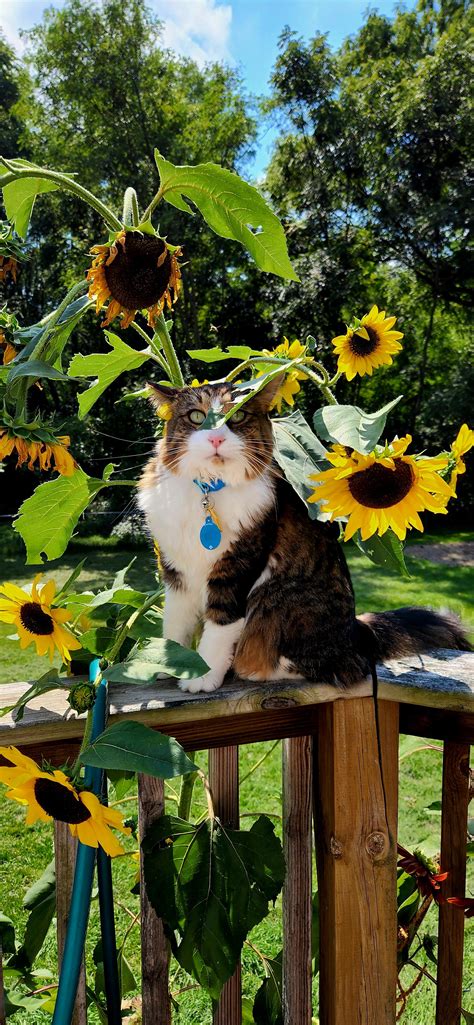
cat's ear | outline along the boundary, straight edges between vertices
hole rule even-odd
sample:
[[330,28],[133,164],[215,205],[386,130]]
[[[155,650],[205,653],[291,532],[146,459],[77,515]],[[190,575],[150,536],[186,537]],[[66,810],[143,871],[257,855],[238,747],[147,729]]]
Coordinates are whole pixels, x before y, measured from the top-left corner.
[[[155,407],[159,415],[165,419],[169,419],[173,409],[174,404],[180,393],[181,389],[177,388],[158,385],[148,381],[147,386],[149,390],[149,396],[150,400]],[[169,411],[169,415],[165,415],[164,410]]]
[[272,379],[251,399],[246,403],[246,407],[249,407],[256,412],[265,413],[269,411],[272,402],[279,389],[283,383],[285,375],[282,373]]

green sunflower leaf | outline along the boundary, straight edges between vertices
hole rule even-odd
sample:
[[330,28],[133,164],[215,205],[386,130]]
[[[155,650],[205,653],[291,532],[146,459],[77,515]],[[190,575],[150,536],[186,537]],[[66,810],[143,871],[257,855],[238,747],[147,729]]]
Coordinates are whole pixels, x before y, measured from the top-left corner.
[[325,469],[328,465],[326,458],[326,450],[300,412],[295,410],[288,417],[272,419],[272,425],[274,437],[274,457],[283,471],[287,480],[305,504],[310,518],[315,519],[320,516],[320,509],[317,503],[308,504],[307,500],[313,491],[308,482],[309,475]]
[[258,350],[254,350],[247,346],[241,345],[229,345],[225,351],[217,346],[207,349],[197,349],[187,350],[188,355],[192,358],[206,363],[210,363],[234,359],[241,361],[246,361],[252,356],[261,356],[262,352]]
[[177,741],[135,721],[130,721],[115,723],[109,727],[80,754],[82,764],[107,769],[117,769],[135,772],[142,772],[162,779],[175,777],[194,770],[197,768]]
[[79,466],[71,476],[59,476],[53,480],[41,484],[29,498],[23,502],[13,526],[15,531],[23,538],[27,552],[27,564],[37,564],[60,557],[65,550],[80,516],[98,492],[108,484],[107,480],[89,477]]
[[76,354],[70,364],[68,373],[71,378],[95,378],[87,390],[80,395],[78,400],[79,408],[79,415],[81,419],[87,414],[97,400],[111,383],[123,372],[138,368],[150,358],[150,350],[140,351],[134,350],[119,337],[111,332],[104,332],[111,348],[109,352],[103,354],[95,353],[88,355]]
[[397,571],[403,577],[410,578],[410,574],[407,568],[404,557],[404,548],[402,543],[390,528],[381,537],[376,534],[364,541],[361,537],[360,530],[356,532],[352,539],[358,548],[375,564],[384,568]]
[[198,652],[184,647],[176,642],[155,636],[144,643],[138,642],[126,660],[113,666],[106,670],[105,675],[110,682],[145,684],[154,683],[158,674],[168,674],[171,678],[192,679],[205,675],[209,668]]
[[367,413],[358,407],[349,405],[333,405],[321,407],[314,415],[313,421],[316,432],[323,440],[347,446],[363,454],[370,453],[375,447],[384,430],[388,414],[400,401],[403,396],[400,395],[379,410],[373,413]]
[[211,229],[222,237],[236,240],[244,245],[260,269],[294,281],[299,279],[289,260],[285,235],[281,223],[257,190],[242,180],[238,175],[211,162],[194,166],[174,166],[155,149],[155,158],[159,172],[163,198],[174,207],[187,213],[193,212],[187,200],[191,201],[199,210]]
[[30,968],[42,947],[56,911],[56,887],[54,859],[47,867],[41,876],[28,890],[23,901],[23,906],[30,912],[27,922],[23,943],[14,956],[9,960],[9,967],[24,970]]
[[147,893],[151,903],[168,928],[179,935],[174,953],[179,963],[203,986],[213,999],[218,999],[223,985],[235,970],[245,938],[251,929],[267,915],[269,902],[275,900],[281,889],[284,878],[284,861],[280,840],[275,836],[273,823],[264,814],[259,817],[249,831],[225,829],[218,820],[208,820],[196,826],[181,819],[165,815],[150,827],[143,841],[144,865]]
[[29,177],[18,179],[3,186],[3,193],[4,203],[8,219],[13,225],[17,234],[25,239],[28,229],[29,223],[35,200],[38,194],[56,190],[59,186],[53,182],[41,178]]

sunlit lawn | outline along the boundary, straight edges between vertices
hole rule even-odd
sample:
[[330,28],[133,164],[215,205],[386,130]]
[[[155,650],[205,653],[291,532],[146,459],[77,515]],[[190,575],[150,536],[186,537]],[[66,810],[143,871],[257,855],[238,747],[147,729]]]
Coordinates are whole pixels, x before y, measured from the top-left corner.
[[[472,602],[474,569],[445,567],[407,557],[412,579],[403,580],[370,565],[363,556],[353,551],[349,556],[359,610],[388,608],[417,603],[451,608],[474,626]],[[22,895],[50,860],[52,852],[51,829],[40,824],[25,831],[23,810],[7,801],[0,801],[0,909],[14,919],[21,935],[26,916],[21,905]],[[440,816],[424,809],[440,797],[442,756],[438,750],[424,750],[401,760],[399,836],[405,846],[420,844],[427,853],[435,854],[439,848]],[[136,557],[129,576],[130,583],[143,589],[154,585],[154,566],[152,556],[147,550],[129,551],[111,546],[111,542],[91,538],[80,549],[76,547],[57,566],[52,564],[48,568],[58,582],[63,581],[80,558],[88,556],[80,581],[87,588],[98,588],[107,585],[117,570]],[[243,783],[241,790],[242,826],[250,826],[253,814],[264,812],[274,818],[276,829],[280,832],[281,746],[262,743],[241,747],[241,768],[242,776],[266,752],[274,748],[258,770]],[[12,629],[1,624],[0,682],[33,678],[45,670],[45,663],[28,650],[21,657],[17,642],[6,639]],[[122,937],[131,920],[127,908],[135,914],[138,909],[138,898],[130,894],[137,866],[129,857],[115,862],[118,934]],[[176,1025],[210,1025],[212,1017],[209,1001],[197,988],[177,995],[178,1008],[173,1019]],[[426,980],[412,997],[403,1020],[408,1025],[429,1025],[434,1019],[434,986]],[[278,902],[277,907],[251,935],[252,944],[267,955],[274,956],[281,946],[280,907]],[[244,950],[244,993],[252,999],[263,974],[258,955],[248,947]],[[21,554],[12,554],[3,558],[2,578],[24,585],[31,581],[34,570],[26,569]],[[471,926],[468,931],[465,965],[465,1007],[474,1012],[474,945]],[[42,1013],[28,1014],[20,1012],[12,1019],[20,1025],[50,1025],[50,1016]],[[139,941],[137,928],[131,932],[127,945],[128,957],[135,971],[139,971]],[[51,933],[37,962],[40,966],[54,969],[54,938]],[[173,968],[172,990],[176,994],[190,984],[191,979]],[[95,901],[91,919],[89,955],[98,936],[98,913]],[[427,918],[425,931],[436,932],[436,914],[434,910]],[[127,815],[136,813],[134,796],[121,806]],[[197,791],[194,811],[198,814],[204,807],[202,794]],[[201,753],[196,759],[206,769],[206,757]],[[173,796],[169,788],[170,810],[174,809]],[[130,840],[127,845],[131,852],[137,845]],[[459,535],[447,535],[446,539],[459,539]],[[92,1011],[90,1022],[98,1021]]]

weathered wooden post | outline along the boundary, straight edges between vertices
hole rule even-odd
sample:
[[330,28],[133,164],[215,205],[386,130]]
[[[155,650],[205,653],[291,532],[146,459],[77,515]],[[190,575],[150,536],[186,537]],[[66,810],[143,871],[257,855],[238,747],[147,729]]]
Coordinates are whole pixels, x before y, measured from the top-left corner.
[[284,1025],[311,1025],[312,1015],[312,968],[311,945],[312,907],[312,751],[311,736],[283,740],[282,748],[283,802],[283,839],[286,873],[283,894],[283,1015]]
[[394,1025],[396,1014],[396,843],[398,764],[398,707],[396,703],[379,702],[383,778],[381,770],[372,697],[340,700],[321,706],[314,764],[315,813],[320,921],[320,1025]]
[[[233,828],[239,828],[239,750],[236,745],[222,748],[210,749],[209,754],[209,781],[212,793],[215,814],[221,821],[223,825]],[[213,1017],[213,1025],[241,1025],[242,1019],[241,992],[241,968],[239,963],[234,974],[224,985],[219,1002]]]
[[[169,994],[169,965],[170,951],[162,923],[148,900],[146,890],[142,857],[140,863],[141,947],[142,971],[142,1025],[171,1025],[171,1004]],[[138,774],[139,832],[141,840],[148,829],[164,812],[164,781],[144,774]]]

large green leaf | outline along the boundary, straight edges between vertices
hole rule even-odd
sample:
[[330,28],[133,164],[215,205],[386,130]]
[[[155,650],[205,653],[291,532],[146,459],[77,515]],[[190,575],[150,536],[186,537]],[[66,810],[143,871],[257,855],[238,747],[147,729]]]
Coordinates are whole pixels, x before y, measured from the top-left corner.
[[282,225],[258,191],[232,172],[212,163],[207,163],[194,166],[176,166],[166,160],[155,149],[155,157],[160,176],[162,193],[166,201],[181,211],[193,213],[185,197],[195,204],[210,227],[219,235],[242,243],[254,259],[260,269],[294,281],[299,280],[288,257],[286,241]]
[[205,674],[209,668],[198,652],[184,647],[176,642],[158,637],[154,637],[148,641],[135,647],[126,661],[113,666],[104,672],[107,679],[112,682],[129,683],[153,683],[158,675],[163,673],[173,677],[184,679],[194,679]]
[[365,541],[361,539],[360,531],[356,532],[352,539],[358,548],[375,564],[391,570],[395,570],[402,576],[409,578],[410,576],[405,562],[403,545],[391,529],[381,536],[375,534]]
[[253,1014],[255,1025],[283,1025],[282,994],[282,951],[274,958],[264,958],[266,976],[255,996],[253,1007]]
[[318,436],[327,441],[335,442],[349,447],[361,453],[366,454],[372,451],[380,438],[384,429],[388,413],[396,406],[403,396],[400,395],[379,410],[373,413],[367,413],[358,407],[349,405],[333,405],[321,407],[314,415],[314,426]]
[[[59,359],[73,329],[93,302],[85,295],[73,301],[67,306],[52,329],[42,358],[50,364],[55,364]],[[28,360],[55,311],[43,321],[13,331],[15,344],[21,347],[20,351],[10,369],[10,373],[19,365]]]
[[8,219],[11,221],[18,235],[24,238],[27,234],[29,222],[36,197],[38,194],[56,190],[59,186],[50,181],[39,178],[30,177],[18,179],[2,187],[4,203]]
[[299,411],[293,411],[290,415],[284,418],[272,420],[274,439],[274,456],[288,481],[305,504],[310,517],[316,519],[321,514],[317,502],[308,506],[307,499],[313,493],[308,481],[309,475],[324,469],[328,466],[326,459],[327,452],[325,448],[316,436]]
[[51,365],[42,361],[36,360],[25,360],[25,361],[12,364],[8,379],[9,386],[17,379],[30,376],[36,379],[42,379],[61,380],[71,382],[69,377]]
[[188,757],[181,746],[174,738],[166,736],[138,722],[132,720],[116,723],[109,727],[88,747],[81,753],[81,760],[84,764],[106,769],[119,769],[134,772],[142,772],[162,779],[175,777],[194,770],[196,766]]
[[48,865],[40,878],[28,890],[23,901],[23,906],[30,912],[27,923],[23,943],[16,953],[9,961],[9,967],[16,968],[22,970],[30,968],[43,944],[52,921],[56,910],[56,888],[55,867],[53,859]]
[[23,539],[27,550],[27,564],[35,564],[60,557],[65,550],[79,518],[95,495],[108,483],[107,479],[98,479],[90,477],[79,466],[70,477],[60,476],[39,486],[31,496],[23,502],[13,526]]
[[282,887],[284,876],[284,860],[280,842],[274,833],[274,826],[266,816],[260,816],[249,831],[224,829],[218,820],[209,820],[197,826],[174,817],[164,816],[152,825],[143,840],[144,866],[147,894],[157,913],[176,935],[173,951],[179,962],[207,991],[214,999],[218,999],[222,986],[234,971],[247,933],[268,914],[268,903],[275,900]]
[[71,361],[68,373],[72,378],[96,378],[89,388],[80,395],[78,401],[80,418],[83,418],[106,389],[119,375],[126,371],[138,368],[150,358],[150,350],[140,351],[131,348],[118,336],[111,332],[105,332],[111,350],[106,353],[95,353],[88,355],[76,354]]
[[0,946],[4,955],[15,953],[15,928],[11,919],[0,912]]
[[225,351],[217,346],[207,349],[197,349],[187,350],[188,355],[192,358],[206,363],[210,363],[234,359],[241,361],[246,361],[252,356],[261,356],[262,352],[258,350],[254,350],[247,346],[241,345],[229,345]]

